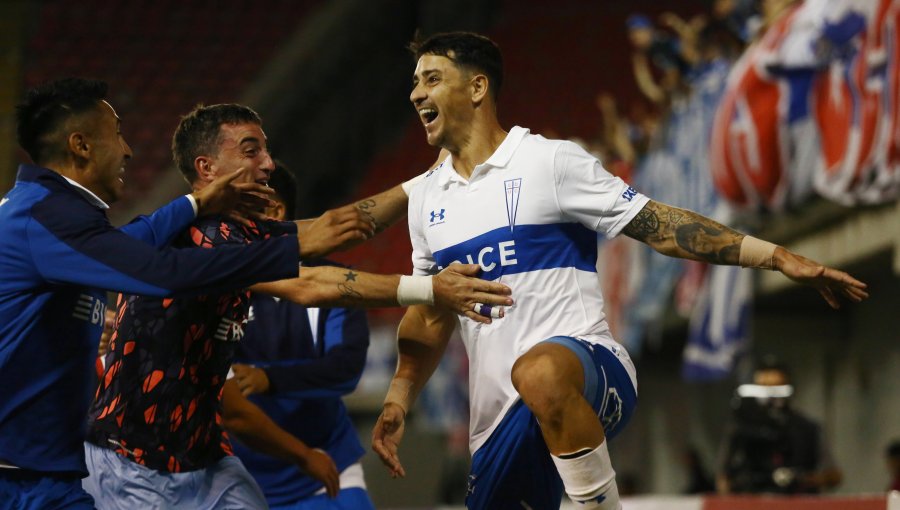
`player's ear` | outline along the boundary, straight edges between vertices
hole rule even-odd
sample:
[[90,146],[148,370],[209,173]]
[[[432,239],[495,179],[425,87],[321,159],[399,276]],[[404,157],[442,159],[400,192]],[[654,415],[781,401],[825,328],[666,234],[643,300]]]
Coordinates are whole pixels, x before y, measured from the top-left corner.
[[212,167],[212,159],[206,156],[197,156],[194,161],[194,168],[200,180],[206,182],[211,182],[216,177]]
[[92,146],[91,147],[85,134],[81,132],[70,132],[66,140],[68,151],[72,154],[75,159],[89,159]]
[[470,86],[473,103],[477,105],[483,101],[488,93],[489,87],[489,82],[487,77],[482,74],[475,74],[470,81]]

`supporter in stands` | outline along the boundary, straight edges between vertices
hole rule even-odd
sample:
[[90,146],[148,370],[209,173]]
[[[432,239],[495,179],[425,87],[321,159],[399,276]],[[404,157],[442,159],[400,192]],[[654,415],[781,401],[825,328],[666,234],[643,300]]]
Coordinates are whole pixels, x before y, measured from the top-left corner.
[[[628,353],[611,337],[603,312],[596,266],[598,232],[611,237],[622,232],[666,255],[720,264],[778,270],[792,280],[815,287],[832,307],[839,306],[838,295],[856,302],[866,298],[865,285],[842,272],[824,266],[775,245],[742,234],[698,214],[651,200],[604,170],[598,161],[572,142],[546,139],[517,126],[506,132],[497,118],[497,100],[502,79],[502,57],[496,44],[481,35],[460,32],[439,34],[413,45],[417,61],[410,98],[423,124],[428,144],[446,149],[451,154],[411,192],[408,216],[415,274],[432,274],[458,260],[479,260],[486,279],[510,282],[522,296],[504,319],[485,328],[465,321],[458,324],[470,361],[470,448],[473,458],[467,502],[470,509],[520,508],[558,509],[564,489],[580,508],[617,509],[621,505],[606,441],[623,430],[636,406],[636,375]],[[457,323],[454,317],[427,306],[410,306],[398,330],[399,363],[373,434],[373,447],[394,477],[406,475],[397,453],[407,413],[437,364]]]
[[[197,216],[231,211],[245,192],[266,192],[265,187],[253,182],[239,184],[246,171],[223,174],[207,186],[117,230],[110,225],[104,210],[123,193],[124,170],[133,153],[122,135],[119,117],[106,99],[107,83],[74,78],[52,82],[29,91],[15,113],[18,142],[35,164],[21,164],[14,188],[0,201],[0,336],[0,502],[15,508],[46,508],[67,505],[74,508],[93,508],[92,499],[82,490],[80,479],[86,473],[83,445],[86,417],[93,385],[91,369],[96,358],[106,307],[106,289],[159,296],[243,287],[253,283],[297,276],[297,255],[313,242],[297,234],[247,247],[231,247],[220,250],[178,250],[164,247],[175,234],[185,229]],[[329,225],[319,225],[310,233],[329,244],[341,232]],[[372,228],[361,221],[353,229],[363,238]],[[268,201],[250,200],[251,208]]]
[[716,486],[720,493],[816,493],[836,487],[841,481],[842,473],[835,465],[820,426],[790,406],[790,398],[793,391],[787,367],[768,357],[754,371],[752,384],[738,387],[734,417],[725,435],[720,452]]
[[[328,476],[318,476],[292,459],[275,459],[235,441],[234,450],[258,483],[272,509],[349,509],[362,510],[374,508],[368,497],[360,459],[364,453],[341,397],[353,391],[365,367],[370,336],[365,311],[348,308],[309,308],[263,294],[253,293],[246,331],[234,358],[241,362],[233,365],[234,378],[226,383],[222,399],[224,426],[236,433],[233,409],[247,396],[280,426],[300,440],[317,455],[325,457],[318,462],[334,470],[332,487]],[[275,207],[268,211],[269,216],[279,220],[294,219],[296,183],[288,170],[278,163],[268,183],[275,191]],[[267,437],[250,439],[258,451],[260,441],[271,442],[273,452],[291,452],[291,449],[280,447],[274,433]],[[245,436],[238,435],[238,440],[247,440],[246,434],[262,435],[248,423],[244,422]],[[336,491],[340,471],[340,492]]]
[[[507,286],[463,276],[455,270],[476,274],[477,265],[453,267],[427,281],[418,277],[370,274],[334,267],[303,267],[298,277],[230,292],[216,292],[174,299],[160,299],[134,295],[120,295],[117,304],[118,319],[105,363],[105,375],[89,415],[89,442],[84,445],[90,474],[83,487],[95,497],[99,508],[171,507],[200,508],[265,508],[265,497],[231,449],[220,422],[219,397],[248,316],[250,290],[267,293],[310,306],[393,306],[431,301],[487,324],[491,319],[475,314],[474,303],[510,304]],[[265,183],[274,168],[259,116],[247,106],[229,104],[198,107],[182,119],[172,141],[176,164],[195,189],[202,190],[219,175],[243,165],[256,182]],[[175,247],[259,244],[286,231],[309,228],[323,222],[328,224],[337,213],[329,213],[311,223],[264,221],[242,226],[220,216],[194,222],[172,242]],[[388,225],[405,215],[407,196],[401,184],[361,202],[374,225]],[[325,255],[330,249],[301,255],[307,260]]]
[[885,456],[888,470],[891,480],[888,490],[896,491],[900,491],[900,439],[889,444],[885,451]]
[[[629,32],[629,39],[634,49],[632,57],[634,75],[639,88],[644,95],[654,103],[658,105],[667,105],[671,99],[672,95],[680,88],[683,78],[690,70],[690,64],[684,56],[678,41],[662,33],[655,30],[650,19],[641,14],[633,14],[625,21]],[[657,84],[650,66],[651,62],[663,75],[661,81]]]

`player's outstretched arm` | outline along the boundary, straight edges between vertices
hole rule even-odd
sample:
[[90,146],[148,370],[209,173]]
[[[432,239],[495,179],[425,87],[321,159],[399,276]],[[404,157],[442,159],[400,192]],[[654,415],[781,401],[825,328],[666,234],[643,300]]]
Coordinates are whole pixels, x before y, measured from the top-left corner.
[[474,278],[480,270],[478,265],[453,264],[435,276],[407,276],[375,274],[329,266],[303,267],[299,278],[251,286],[252,291],[265,293],[306,306],[331,307],[386,307],[422,304],[432,304],[470,318],[479,322],[490,323],[492,318],[480,315],[476,310],[476,305],[508,306],[512,304],[511,291],[506,285]]
[[393,225],[407,214],[408,199],[411,188],[422,180],[427,173],[436,167],[447,158],[449,152],[442,148],[437,159],[426,172],[409,180],[380,193],[356,202],[355,206],[373,221],[378,233]]
[[224,427],[253,449],[279,459],[296,464],[307,474],[323,483],[329,496],[334,498],[340,489],[339,473],[335,464],[328,454],[321,450],[309,448],[306,444],[280,427],[257,406],[245,398],[234,379],[230,379],[224,384],[221,403],[223,423]]
[[361,243],[374,235],[375,229],[374,223],[353,205],[349,205],[327,211],[315,219],[296,221],[299,246],[301,259],[306,260],[321,258],[336,251],[346,250]]
[[[373,227],[372,235],[379,233],[391,226],[404,217],[407,213],[409,192],[424,177],[427,171],[414,178],[392,187],[384,191],[337,209],[341,210],[356,209],[360,215],[369,221]],[[442,162],[450,153],[442,149],[437,160],[432,165],[428,171],[432,170]],[[307,228],[313,220],[296,220],[299,231]],[[342,249],[346,249],[362,242],[365,238],[346,244]]]
[[451,313],[428,306],[420,305],[409,307],[398,328],[398,365],[385,399],[382,413],[379,417],[372,433],[372,447],[394,478],[405,476],[405,471],[399,459],[398,450],[405,428],[405,417],[419,393],[436,368],[442,356],[456,323]]
[[830,268],[792,252],[783,247],[745,235],[696,213],[650,200],[623,230],[627,236],[645,243],[664,255],[723,265],[737,265],[778,270],[793,281],[815,287],[832,308],[840,308],[839,296],[857,302],[868,297],[865,284],[857,280],[845,272]]

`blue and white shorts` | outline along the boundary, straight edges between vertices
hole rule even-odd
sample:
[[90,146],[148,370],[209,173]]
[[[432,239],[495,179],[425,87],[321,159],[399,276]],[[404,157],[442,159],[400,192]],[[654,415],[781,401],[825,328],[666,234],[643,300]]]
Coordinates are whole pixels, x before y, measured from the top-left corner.
[[[469,510],[546,509],[560,508],[563,491],[563,485],[543,438],[540,427],[531,411],[519,400],[507,413],[485,444],[474,453],[469,477],[466,505]],[[581,361],[585,373],[584,396],[599,416],[607,439],[611,440],[624,429],[636,407],[637,396],[635,388],[624,365],[609,348],[570,337],[553,337],[545,341],[562,345],[573,351]]]

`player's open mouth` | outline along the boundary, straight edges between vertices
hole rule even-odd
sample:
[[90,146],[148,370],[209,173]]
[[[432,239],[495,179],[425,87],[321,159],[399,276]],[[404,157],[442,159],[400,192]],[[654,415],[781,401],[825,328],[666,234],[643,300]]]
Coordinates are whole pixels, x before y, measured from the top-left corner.
[[438,116],[438,111],[433,108],[421,108],[418,112],[422,120],[424,125],[428,125],[432,123]]

